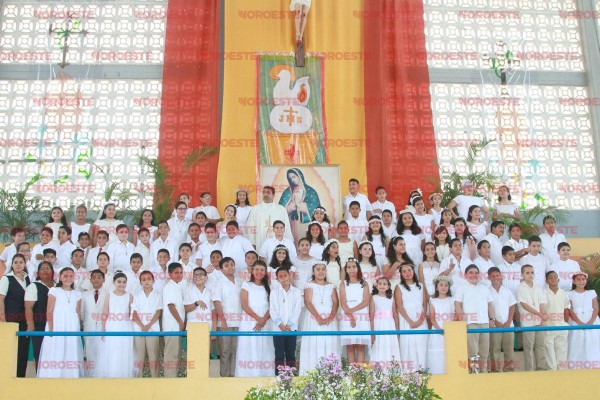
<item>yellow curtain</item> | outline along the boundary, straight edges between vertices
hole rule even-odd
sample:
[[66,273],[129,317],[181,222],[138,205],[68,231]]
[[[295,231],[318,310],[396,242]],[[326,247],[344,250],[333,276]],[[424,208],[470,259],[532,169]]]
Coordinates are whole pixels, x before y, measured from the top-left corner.
[[[278,52],[295,51],[294,15],[289,9],[290,0],[237,0],[224,2],[225,11],[224,28],[224,59],[223,109],[218,179],[218,206],[221,211],[226,205],[235,201],[234,190],[240,187],[249,188],[251,205],[256,205],[257,163],[255,121],[256,110],[257,70],[255,55],[257,51]],[[347,183],[350,178],[357,178],[361,183],[361,192],[367,189],[365,147],[367,143],[364,127],[363,66],[364,57],[369,55],[363,54],[363,0],[345,0],[341,2],[329,0],[315,0],[309,12],[305,38],[306,47],[308,52],[322,52],[326,54],[324,82],[329,164],[340,164],[341,190],[343,196],[347,191]]]

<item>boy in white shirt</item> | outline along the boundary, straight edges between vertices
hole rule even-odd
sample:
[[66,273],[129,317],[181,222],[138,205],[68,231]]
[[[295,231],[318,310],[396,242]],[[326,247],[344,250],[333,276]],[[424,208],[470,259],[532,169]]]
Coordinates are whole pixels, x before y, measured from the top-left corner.
[[524,256],[528,254],[529,248],[529,243],[526,239],[522,239],[521,236],[522,232],[521,227],[518,223],[512,223],[509,227],[509,239],[505,244],[512,247],[515,253],[515,263],[519,265],[523,265],[520,261]]
[[362,238],[366,235],[366,233],[369,229],[369,225],[368,221],[361,216],[361,207],[360,202],[356,201],[352,201],[350,204],[349,209],[350,214],[348,219],[346,219],[349,229],[349,238],[357,243],[361,242]]
[[277,220],[272,223],[274,235],[271,237],[266,239],[261,247],[260,252],[260,259],[266,262],[267,266],[270,264],[274,249],[279,245],[283,245],[287,248],[291,258],[295,258],[297,254],[295,245],[293,241],[284,237],[285,231],[285,224],[281,221]]
[[[162,296],[153,289],[154,277],[150,271],[142,271],[139,278],[139,283],[143,289],[134,296],[132,305],[134,325],[132,329],[136,332],[160,332],[159,319],[162,313]],[[136,336],[134,340],[138,363],[138,377],[142,377],[144,362],[146,355],[148,355],[150,375],[154,378],[158,377],[159,369],[159,337],[155,336]]]
[[124,272],[130,270],[130,260],[135,250],[135,245],[128,241],[129,229],[126,224],[119,224],[116,229],[117,238],[118,239],[109,244],[106,251],[109,256],[111,261],[110,268],[111,272],[113,273],[118,270]]
[[74,271],[74,281],[75,289],[81,291],[90,289],[89,287],[85,287],[84,283],[91,278],[90,271],[83,266],[84,262],[84,250],[77,248],[71,253],[71,266]]
[[372,210],[372,215],[376,215],[381,217],[384,210],[389,210],[392,215],[392,220],[396,220],[396,214],[395,205],[391,202],[386,200],[386,196],[387,194],[385,189],[382,185],[375,188],[375,193],[378,200],[371,204]]
[[11,229],[11,238],[13,243],[5,247],[0,255],[0,271],[1,275],[5,275],[6,273],[10,272],[10,264],[12,263],[12,259],[15,254],[17,254],[17,250],[16,246],[25,241],[25,229],[18,227]]
[[86,257],[86,269],[90,270],[90,271],[94,270],[98,268],[97,259],[99,253],[107,251],[107,247],[109,238],[109,233],[101,229],[96,236],[97,246],[90,249]]
[[164,249],[159,249],[156,262],[158,265],[154,267],[149,271],[153,273],[155,281],[153,287],[158,293],[162,293],[164,287],[169,280],[168,267],[169,262],[171,258],[168,250]]
[[235,221],[229,221],[226,226],[226,230],[227,236],[221,237],[219,240],[221,247],[222,254],[226,257],[231,257],[235,262],[236,267],[240,269],[245,269],[245,253],[254,249],[250,241],[241,235],[238,235],[239,231],[239,224]]
[[201,266],[206,269],[210,262],[210,254],[215,250],[221,250],[221,246],[218,240],[218,235],[216,225],[212,223],[207,223],[204,228],[205,235],[207,240],[201,244],[195,256],[195,261],[197,266]]
[[141,255],[135,252],[130,258],[130,270],[126,271],[125,274],[127,277],[127,282],[126,291],[134,296],[138,293],[143,289],[140,279],[141,273],[143,272],[141,268],[143,264],[143,259]]
[[[270,316],[275,326],[275,330],[284,331],[296,331],[298,328],[298,322],[302,307],[302,296],[299,289],[291,285],[290,280],[290,271],[285,268],[278,268],[276,272],[276,279],[281,284],[270,293]],[[279,375],[279,367],[296,367],[296,361],[295,357],[297,338],[292,336],[274,336],[273,339],[275,350],[275,376]]]
[[[206,289],[207,274],[203,267],[196,267],[193,271],[192,280],[193,278],[193,284],[188,287],[184,294],[184,305],[187,316],[187,320],[188,324],[194,322],[207,322],[210,324],[212,332],[216,330],[216,322],[213,318],[212,310],[214,309],[211,292],[207,287]],[[215,340],[215,337],[211,337],[211,341]]]
[[508,246],[504,246],[502,249],[502,256],[504,261],[501,264],[497,265],[503,275],[502,285],[509,289],[514,296],[516,296],[516,290],[521,281],[521,266],[514,262],[515,258],[515,253],[512,247]]
[[162,249],[166,249],[171,257],[170,262],[174,262],[177,260],[178,250],[179,244],[170,235],[170,227],[166,221],[161,221],[158,225],[158,229],[159,237],[152,242],[151,247],[151,251],[153,258],[153,260],[157,260],[158,252]]
[[[548,318],[545,312],[546,298],[541,288],[534,284],[534,268],[529,265],[522,265],[521,270],[523,281],[518,285],[517,292],[517,298],[520,317],[520,323],[522,327],[545,326]],[[523,333],[523,351],[525,367],[525,371],[540,370],[547,369],[544,343],[545,337],[545,332],[539,331],[527,331]]]
[[571,290],[573,281],[572,278],[574,274],[581,271],[579,265],[576,261],[569,259],[571,248],[567,242],[562,242],[557,245],[559,259],[550,266],[550,270],[555,271],[559,277],[559,287],[567,292]]
[[[163,306],[165,310],[162,320],[162,331],[166,332],[185,331],[185,311],[183,301],[183,287],[180,283],[183,281],[183,270],[181,264],[177,263],[172,263],[168,265],[169,280],[165,285],[162,292]],[[165,344],[164,351],[164,377],[177,377],[181,352],[181,336],[168,336],[163,339]]]
[[17,247],[17,253],[23,255],[26,260],[26,272],[32,281],[36,279],[37,269],[40,262],[38,262],[31,260],[31,248],[29,242],[21,242]]
[[396,225],[395,220],[392,215],[392,210],[383,210],[381,218],[382,218],[382,228],[387,238],[392,238],[397,235],[397,229]]
[[192,249],[192,254],[191,259],[195,261],[196,257],[195,257],[203,241],[207,240],[205,236],[202,232],[200,225],[194,222],[189,225],[188,229],[188,233],[187,242],[191,245]]
[[448,276],[452,279],[451,291],[455,292],[458,288],[466,283],[465,275],[467,267],[474,263],[466,257],[463,257],[462,252],[462,243],[460,239],[455,238],[450,240],[449,244],[450,246],[450,255],[441,262],[439,271],[440,275]]
[[503,261],[502,255],[503,241],[504,229],[505,227],[503,222],[499,220],[495,220],[491,225],[491,232],[482,239],[489,242],[491,251],[490,256],[495,265],[500,265]]
[[545,278],[546,273],[549,269],[549,265],[546,257],[541,252],[542,246],[540,237],[535,235],[529,238],[528,254],[522,257],[520,261],[521,265],[532,265],[534,269],[534,283],[543,289],[546,283]]
[[[238,331],[241,316],[241,303],[240,299],[241,283],[236,277],[236,266],[234,260],[229,257],[225,257],[220,262],[221,268],[224,276],[219,283],[213,292],[213,300],[215,309],[217,313],[221,331]],[[235,372],[237,347],[237,337],[233,336],[219,337],[220,346],[220,375],[223,377],[233,377]]]
[[486,276],[491,268],[496,267],[490,257],[491,250],[489,242],[486,240],[480,240],[477,244],[478,257],[472,262],[477,265],[480,271],[488,271],[482,273],[482,282],[487,286],[491,286],[489,276]]
[[173,218],[169,219],[167,222],[169,226],[170,230],[169,236],[179,245],[186,241],[189,227],[192,222],[191,220],[186,218],[186,213],[188,208],[185,202],[181,201],[178,201],[175,206],[176,214]]
[[547,258],[550,265],[557,261],[558,261],[559,257],[557,253],[557,248],[559,243],[566,242],[565,235],[560,233],[556,232],[556,228],[555,221],[553,217],[548,215],[543,218],[543,225],[546,231],[546,232],[539,235],[542,243],[542,252]]
[[[466,283],[458,287],[457,293],[455,297],[455,307],[458,318],[462,321],[467,321],[467,328],[488,328],[491,322],[495,324],[495,318],[492,295],[487,287],[479,282],[479,269],[475,264],[471,264],[465,269]],[[487,368],[489,353],[489,333],[472,333],[468,335],[468,358],[479,354],[479,368],[482,373],[487,372]]]
[[200,194],[201,205],[195,208],[193,212],[194,216],[199,212],[204,212],[207,218],[207,221],[215,224],[220,221],[220,216],[218,211],[215,207],[211,205],[212,199],[210,192],[204,192]]
[[[103,288],[105,281],[105,274],[101,271],[97,269],[91,272],[90,280],[91,284],[91,289],[87,291],[82,292],[81,303],[81,313],[83,332],[97,332],[102,331],[102,316],[104,309],[105,299],[109,292]],[[84,336],[85,343],[86,371],[86,376],[92,377],[95,364],[98,357],[98,351],[101,341],[101,337],[97,336]]]
[[192,246],[188,243],[182,243],[179,247],[179,262],[182,266],[184,274],[184,280],[181,282],[186,286],[192,284],[192,275],[196,265],[192,263],[191,259],[192,251]]
[[138,241],[137,245],[134,250],[134,254],[136,253],[141,255],[143,262],[141,269],[144,270],[150,270],[154,263],[153,263],[150,246],[150,231],[146,228],[140,228],[137,233]]
[[[512,327],[516,304],[516,300],[511,291],[502,285],[503,276],[498,267],[492,267],[486,272],[491,283],[489,290],[492,296],[496,320],[490,322],[490,327],[503,328]],[[505,332],[501,333],[490,333],[490,346],[491,368],[491,372],[506,372],[514,370],[513,362],[514,360],[514,332]],[[503,351],[503,360],[501,354],[501,348]]]
[[[546,272],[546,281],[549,287],[544,291],[547,300],[546,309],[548,316],[547,326],[568,326],[570,303],[569,298],[566,292],[558,286],[559,282],[559,278],[557,273],[553,271]],[[561,369],[567,369],[568,331],[546,331],[544,341],[546,356],[547,367],[554,370]]]
[[36,244],[33,248],[31,254],[31,259],[39,264],[43,259],[43,251],[47,248],[57,249],[57,241],[52,241],[53,233],[52,229],[48,227],[45,227],[41,229],[39,237],[40,237],[40,243]]
[[344,217],[345,221],[350,218],[350,206],[353,201],[358,201],[360,209],[360,217],[365,220],[367,220],[370,218],[372,209],[371,204],[367,196],[359,193],[360,185],[359,181],[355,178],[349,179],[349,194],[343,197]]

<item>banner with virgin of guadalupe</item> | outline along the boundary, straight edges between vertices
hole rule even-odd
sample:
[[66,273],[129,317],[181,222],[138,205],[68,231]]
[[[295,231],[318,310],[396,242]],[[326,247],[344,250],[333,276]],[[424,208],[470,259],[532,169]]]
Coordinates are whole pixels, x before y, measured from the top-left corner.
[[319,54],[306,55],[304,68],[295,67],[295,59],[293,53],[260,53],[257,59],[258,65],[257,116],[258,158],[261,165],[276,164],[299,165],[326,164],[326,129],[323,103],[324,99],[323,77],[324,59]]

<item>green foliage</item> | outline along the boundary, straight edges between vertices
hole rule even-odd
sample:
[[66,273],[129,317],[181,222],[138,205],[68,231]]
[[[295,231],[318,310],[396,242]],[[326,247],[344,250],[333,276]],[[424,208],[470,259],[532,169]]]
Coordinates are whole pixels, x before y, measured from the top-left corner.
[[[557,224],[565,224],[568,220],[570,216],[569,211],[560,209],[554,206],[546,206],[538,204],[532,208],[525,210],[521,210],[522,219],[518,222],[521,227],[522,233],[521,238],[526,239],[534,235],[539,235],[541,232],[539,227],[544,216],[549,215],[553,216]],[[502,218],[502,219],[505,224],[507,230],[509,225],[514,222],[512,219]]]
[[27,240],[33,240],[38,233],[40,228],[44,226],[47,221],[42,212],[42,201],[40,197],[27,195],[32,182],[27,182],[22,190],[14,192],[10,192],[4,189],[0,189],[0,233],[5,241],[10,241],[10,230],[15,227],[22,227],[25,231]]
[[245,400],[278,400],[282,399],[297,400],[311,399],[328,400],[390,400],[395,399],[428,400],[441,398],[428,385],[430,375],[423,371],[403,373],[399,363],[393,363],[389,369],[362,365],[344,365],[332,354],[327,357],[321,359],[316,369],[308,372],[307,376],[299,377],[294,377],[294,369],[286,367],[280,370],[280,374],[271,386],[259,386],[251,388],[246,395]]
[[180,172],[175,176],[178,178],[172,179],[166,167],[160,163],[158,159],[152,159],[146,156],[140,156],[139,158],[142,163],[148,167],[155,177],[155,185],[153,209],[157,220],[165,220],[170,218],[173,208],[173,200],[175,197],[175,191],[184,177],[188,176],[189,172],[197,165],[215,155],[220,151],[218,147],[204,145],[200,148],[195,148],[184,157]]
[[594,289],[600,298],[600,253],[593,253],[586,256],[580,258],[579,263],[580,267],[582,271],[588,274],[588,278],[590,286]]
[[[491,168],[489,164],[479,160],[481,154],[486,147],[495,140],[488,139],[476,142],[470,144],[467,149],[467,155],[462,161],[463,167],[459,167],[455,160],[453,162],[454,168],[449,175],[449,179],[444,183],[440,189],[443,196],[442,203],[442,207],[446,207],[449,202],[461,193],[461,182],[466,179],[472,180],[475,190],[474,195],[483,197],[485,198],[500,182],[501,176]],[[467,173],[463,175],[457,171],[466,169]],[[478,190],[485,190],[485,192],[478,192]]]

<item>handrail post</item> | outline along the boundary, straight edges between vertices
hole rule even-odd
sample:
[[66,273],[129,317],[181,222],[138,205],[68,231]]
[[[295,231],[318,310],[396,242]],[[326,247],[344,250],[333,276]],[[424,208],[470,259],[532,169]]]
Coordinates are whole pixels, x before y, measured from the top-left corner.
[[211,347],[209,324],[207,323],[192,323],[187,325],[187,378],[190,379],[200,380],[209,378],[210,362],[210,345]]
[[467,342],[467,324],[463,321],[457,322],[445,322],[443,327],[444,331],[445,360],[446,374],[457,375],[469,373],[469,366]]
[[0,376],[14,378],[16,377],[17,362],[18,354],[18,341],[19,337],[15,334],[18,332],[18,323],[0,323],[0,340],[5,341],[7,350],[5,357],[6,362],[0,362]]

